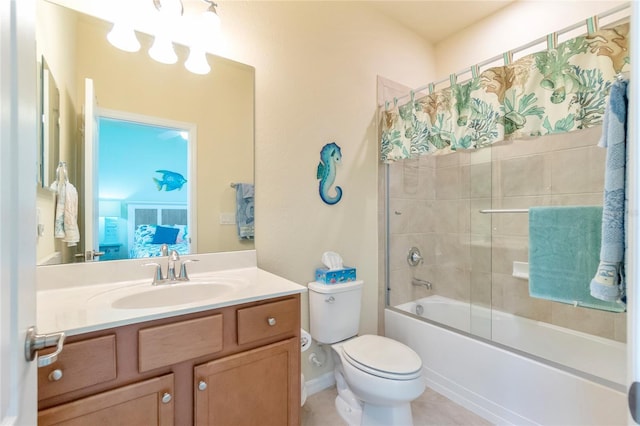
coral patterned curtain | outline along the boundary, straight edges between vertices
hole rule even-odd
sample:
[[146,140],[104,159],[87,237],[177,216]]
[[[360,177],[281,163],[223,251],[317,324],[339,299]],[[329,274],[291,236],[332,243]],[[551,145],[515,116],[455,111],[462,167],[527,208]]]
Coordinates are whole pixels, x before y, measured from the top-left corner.
[[484,147],[499,141],[573,131],[601,124],[610,85],[617,75],[626,71],[629,66],[628,47],[629,23],[562,42],[554,49],[528,55],[502,67],[490,68],[462,84],[453,83],[450,87],[400,105],[388,105],[381,107],[381,161],[388,162],[433,153],[444,153],[462,149],[472,149]]

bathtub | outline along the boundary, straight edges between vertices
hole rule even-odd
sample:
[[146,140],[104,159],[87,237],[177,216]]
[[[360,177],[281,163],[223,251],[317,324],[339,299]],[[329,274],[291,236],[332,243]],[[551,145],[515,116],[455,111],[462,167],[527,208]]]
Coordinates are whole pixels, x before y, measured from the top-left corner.
[[[619,425],[627,424],[626,385],[626,344],[501,312],[495,311],[439,296],[431,296],[385,310],[385,332],[387,336],[402,342],[416,350],[423,360],[428,385],[435,390],[496,424]],[[445,325],[451,329],[421,320],[418,316]]]

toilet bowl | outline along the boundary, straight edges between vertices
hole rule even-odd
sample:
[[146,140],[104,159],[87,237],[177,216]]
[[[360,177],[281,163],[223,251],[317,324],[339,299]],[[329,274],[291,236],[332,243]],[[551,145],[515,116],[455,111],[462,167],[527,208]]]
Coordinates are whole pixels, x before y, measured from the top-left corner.
[[370,335],[363,335],[331,346],[335,368],[334,372],[338,393],[336,400],[336,407],[341,417],[351,425],[412,425],[410,402],[422,394],[426,387],[422,372],[422,363],[419,357],[413,350],[402,344],[386,337]]
[[382,336],[370,335],[357,336],[359,325],[363,281],[354,281],[340,284],[309,283],[310,325],[311,336],[319,343],[331,345],[334,364],[334,373],[338,395],[335,401],[336,408],[341,417],[350,425],[385,426],[394,425],[411,426],[412,422],[410,402],[422,394],[426,387],[422,372],[422,362],[419,356],[410,348],[399,342]]

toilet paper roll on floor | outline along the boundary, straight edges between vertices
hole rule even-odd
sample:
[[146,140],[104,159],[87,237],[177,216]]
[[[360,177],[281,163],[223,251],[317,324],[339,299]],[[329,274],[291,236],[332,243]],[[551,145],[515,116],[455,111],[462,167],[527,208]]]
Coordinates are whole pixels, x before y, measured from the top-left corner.
[[301,352],[308,350],[312,343],[312,338],[311,336],[308,332],[303,329],[301,329],[301,333],[300,337],[301,343]]

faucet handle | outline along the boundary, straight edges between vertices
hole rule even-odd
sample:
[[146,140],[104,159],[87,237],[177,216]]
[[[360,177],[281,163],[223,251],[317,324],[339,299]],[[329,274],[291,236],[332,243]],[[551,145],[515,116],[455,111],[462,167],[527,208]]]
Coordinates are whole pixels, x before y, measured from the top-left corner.
[[180,257],[178,252],[174,249],[175,250],[171,250],[171,251],[169,254],[169,260],[174,261],[176,261],[180,260]]
[[164,277],[162,273],[161,265],[159,263],[155,262],[150,262],[142,265],[143,266],[155,266],[156,268],[153,280],[152,285],[156,285],[158,283],[162,281],[164,281]]
[[168,249],[168,245],[165,243],[163,243],[160,247],[160,254],[162,257],[167,256],[168,256],[169,252]]
[[186,265],[188,263],[194,262],[198,262],[200,260],[196,259],[187,259],[183,261],[182,261],[181,265],[180,272],[178,279],[186,281],[190,280],[189,279],[187,272]]

